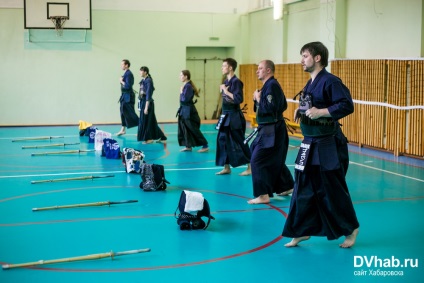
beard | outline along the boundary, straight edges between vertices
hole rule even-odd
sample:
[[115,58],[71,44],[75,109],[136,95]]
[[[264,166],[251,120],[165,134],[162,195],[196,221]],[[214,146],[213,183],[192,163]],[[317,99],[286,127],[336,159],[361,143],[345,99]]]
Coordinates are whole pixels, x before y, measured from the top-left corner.
[[304,71],[310,73],[314,71],[315,69],[315,64],[311,65],[313,66],[309,66],[303,65],[303,67]]

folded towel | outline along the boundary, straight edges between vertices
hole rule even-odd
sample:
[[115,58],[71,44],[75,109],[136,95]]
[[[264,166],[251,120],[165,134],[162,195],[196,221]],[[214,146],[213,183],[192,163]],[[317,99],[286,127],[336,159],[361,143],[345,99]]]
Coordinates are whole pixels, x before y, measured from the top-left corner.
[[194,192],[185,190],[184,191],[186,195],[186,200],[185,207],[184,211],[188,213],[195,211],[198,211],[203,209],[204,198],[202,194],[198,192]]

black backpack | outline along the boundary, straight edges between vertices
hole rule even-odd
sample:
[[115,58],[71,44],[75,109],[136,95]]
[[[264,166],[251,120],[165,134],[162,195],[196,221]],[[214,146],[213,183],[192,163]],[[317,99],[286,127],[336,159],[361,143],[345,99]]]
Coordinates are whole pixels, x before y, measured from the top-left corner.
[[[215,218],[211,215],[210,208],[208,201],[204,197],[203,202],[203,209],[198,210],[196,214],[185,212],[186,198],[186,192],[182,190],[180,198],[179,203],[175,212],[174,215],[181,230],[196,230],[201,229],[205,230],[209,225],[211,219],[215,220]],[[206,224],[200,217],[207,217],[208,220]],[[179,209],[180,212],[177,218],[176,214]]]
[[141,182],[139,186],[144,191],[159,191],[167,189],[167,184],[171,184],[165,178],[164,167],[163,165],[143,163],[140,166]]

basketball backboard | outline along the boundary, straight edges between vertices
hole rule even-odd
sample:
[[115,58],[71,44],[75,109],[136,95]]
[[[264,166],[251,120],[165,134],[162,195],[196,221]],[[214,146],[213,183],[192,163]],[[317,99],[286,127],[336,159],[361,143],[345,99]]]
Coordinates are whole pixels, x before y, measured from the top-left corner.
[[24,19],[25,29],[54,29],[55,27],[50,18],[51,17],[59,16],[68,17],[62,29],[92,29],[91,10],[91,0],[24,0]]

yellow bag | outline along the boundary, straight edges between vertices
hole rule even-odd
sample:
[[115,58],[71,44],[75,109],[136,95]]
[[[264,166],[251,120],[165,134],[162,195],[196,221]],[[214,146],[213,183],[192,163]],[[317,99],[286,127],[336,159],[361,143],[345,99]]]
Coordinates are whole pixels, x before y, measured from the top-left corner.
[[91,126],[93,125],[91,123],[80,120],[79,121],[79,130],[84,130]]

